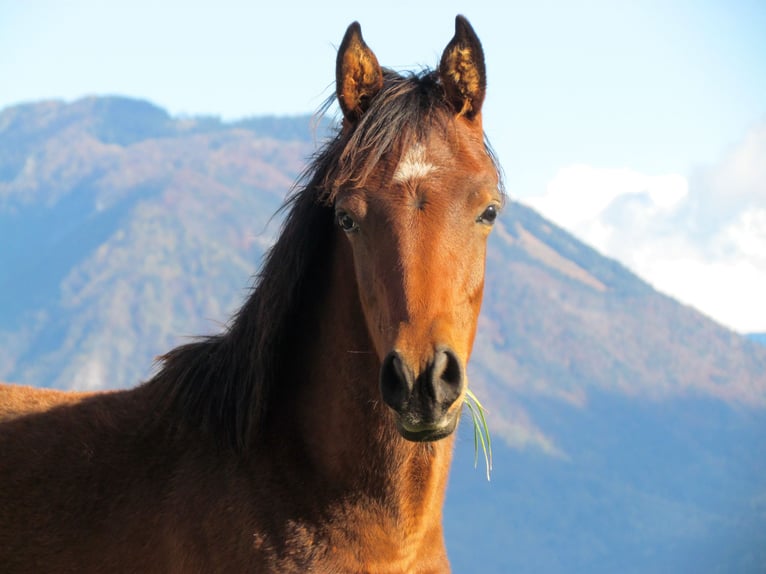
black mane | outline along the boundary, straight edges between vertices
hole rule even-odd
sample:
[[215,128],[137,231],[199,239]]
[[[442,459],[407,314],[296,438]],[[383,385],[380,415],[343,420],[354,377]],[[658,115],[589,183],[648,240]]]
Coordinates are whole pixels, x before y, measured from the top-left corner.
[[[267,418],[270,403],[283,380],[282,374],[303,317],[320,301],[324,285],[322,272],[332,252],[334,215],[332,204],[338,189],[347,186],[363,186],[381,160],[401,150],[414,140],[423,139],[432,128],[446,129],[454,115],[436,74],[429,71],[404,76],[386,69],[384,86],[371,102],[370,107],[351,132],[340,129],[315,156],[281,209],[286,215],[279,237],[268,253],[248,299],[232,319],[224,332],[174,349],[162,357],[162,369],[147,385],[157,385],[168,407],[177,409],[190,424],[204,428],[238,450],[244,450]],[[487,153],[495,160],[488,145]]]

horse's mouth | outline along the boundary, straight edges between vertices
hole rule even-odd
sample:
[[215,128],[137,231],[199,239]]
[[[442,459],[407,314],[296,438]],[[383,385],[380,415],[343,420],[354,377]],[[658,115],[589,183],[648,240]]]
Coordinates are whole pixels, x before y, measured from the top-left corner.
[[400,415],[396,415],[396,427],[401,436],[407,440],[414,442],[433,442],[445,438],[455,431],[459,417],[451,414],[447,414],[438,421],[431,423],[415,423]]

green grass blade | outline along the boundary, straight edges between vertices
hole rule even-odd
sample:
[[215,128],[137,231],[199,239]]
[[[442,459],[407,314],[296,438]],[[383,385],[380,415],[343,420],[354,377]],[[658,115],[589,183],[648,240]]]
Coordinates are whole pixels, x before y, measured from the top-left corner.
[[489,432],[488,426],[483,409],[479,409],[479,413],[482,425],[483,431],[480,435],[483,450],[485,458],[487,479],[489,481],[493,465],[493,461],[491,440],[491,436]]
[[484,432],[484,436],[486,437],[486,454],[488,475],[492,469],[493,463],[492,451],[491,436],[489,429],[488,423],[485,416],[486,409],[484,409],[483,405],[479,404],[479,414]]
[[486,410],[472,391],[469,388],[466,392],[466,399],[465,404],[471,413],[474,430],[475,468],[478,464],[478,460],[479,446],[480,444],[485,459],[486,473],[489,482],[493,463],[492,458],[492,449],[491,438],[487,421],[485,415]]
[[474,468],[477,468],[478,464],[479,446],[479,427],[477,423],[477,415],[473,405],[469,400],[465,403],[469,410],[472,418],[473,427],[474,447]]

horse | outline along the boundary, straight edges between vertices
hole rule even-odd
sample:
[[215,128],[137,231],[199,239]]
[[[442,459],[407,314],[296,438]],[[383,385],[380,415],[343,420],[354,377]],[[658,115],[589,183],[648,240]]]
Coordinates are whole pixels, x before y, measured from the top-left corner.
[[187,342],[162,356],[156,375],[133,389],[85,394],[3,385],[0,397],[0,567],[6,573],[49,572],[201,572],[442,573],[450,570],[443,534],[442,512],[456,428],[467,390],[466,365],[472,349],[483,293],[487,237],[505,201],[499,166],[483,132],[481,112],[486,90],[485,58],[478,37],[465,17],[456,17],[454,34],[435,69],[400,73],[381,67],[355,22],[349,26],[336,55],[336,95],[341,119],[286,199],[282,226],[244,303],[220,333]]

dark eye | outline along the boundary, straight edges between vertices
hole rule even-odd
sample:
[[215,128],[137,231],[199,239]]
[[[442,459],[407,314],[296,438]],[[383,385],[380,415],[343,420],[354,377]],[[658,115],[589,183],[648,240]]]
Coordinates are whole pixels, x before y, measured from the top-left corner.
[[358,226],[352,217],[345,212],[340,212],[336,215],[338,224],[345,232],[352,232],[358,230]]
[[497,217],[498,213],[498,208],[494,205],[489,205],[477,220],[477,222],[484,223],[488,225],[492,225],[495,221]]

